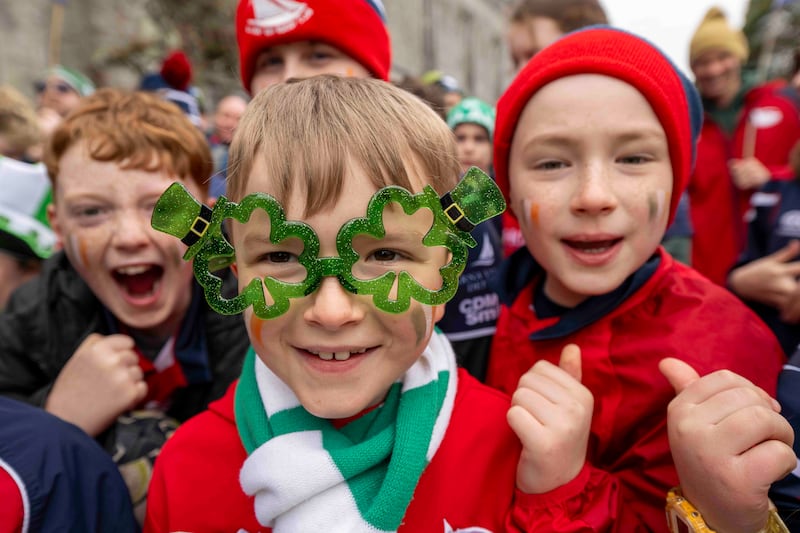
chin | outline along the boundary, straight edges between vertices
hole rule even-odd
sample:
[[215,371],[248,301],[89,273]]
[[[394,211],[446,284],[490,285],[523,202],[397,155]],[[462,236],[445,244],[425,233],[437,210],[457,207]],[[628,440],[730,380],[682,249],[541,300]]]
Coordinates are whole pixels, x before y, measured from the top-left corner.
[[351,401],[343,402],[333,398],[317,398],[311,401],[300,400],[300,402],[309,413],[319,418],[332,420],[343,419],[355,416],[369,407],[368,402],[358,402],[356,398],[350,398]]

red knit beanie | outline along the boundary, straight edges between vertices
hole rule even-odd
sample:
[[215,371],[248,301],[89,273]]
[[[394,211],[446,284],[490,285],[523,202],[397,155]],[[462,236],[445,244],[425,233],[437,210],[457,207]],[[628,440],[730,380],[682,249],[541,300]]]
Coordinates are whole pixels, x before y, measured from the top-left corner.
[[249,92],[258,54],[266,47],[306,40],[324,42],[340,50],[360,63],[378,79],[388,80],[391,63],[391,45],[381,1],[376,0],[239,0],[236,16],[236,28],[240,59],[240,69],[243,85]]
[[508,174],[510,149],[519,117],[534,94],[545,85],[560,78],[580,74],[600,74],[618,79],[631,85],[643,95],[654,111],[666,134],[673,174],[673,190],[671,198],[669,222],[673,219],[682,192],[686,186],[692,170],[697,142],[702,122],[702,105],[698,94],[692,83],[655,47],[643,39],[625,31],[597,26],[568,34],[535,55],[519,73],[498,101],[494,145],[494,164],[497,184],[509,201],[509,178]]

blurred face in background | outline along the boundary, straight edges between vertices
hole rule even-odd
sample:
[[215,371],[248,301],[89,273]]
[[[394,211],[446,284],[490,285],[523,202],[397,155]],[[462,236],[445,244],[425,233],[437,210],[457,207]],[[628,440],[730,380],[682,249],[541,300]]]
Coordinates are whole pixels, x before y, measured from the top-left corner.
[[467,171],[471,166],[475,166],[488,173],[492,162],[492,144],[487,130],[483,127],[477,124],[471,123],[461,123],[453,129],[457,145],[457,155],[461,168],[462,173]]
[[240,119],[246,108],[247,104],[245,99],[236,95],[230,95],[223,98],[218,104],[214,117],[214,132],[222,143],[227,144],[231,143],[234,131]]
[[65,116],[80,103],[82,97],[72,86],[57,76],[51,75],[46,80],[35,83],[35,88],[37,95],[37,107],[51,109],[57,112],[61,117]]
[[691,66],[698,90],[704,99],[710,100],[719,106],[725,106],[731,102],[741,87],[741,60],[730,51],[719,48],[706,50],[691,62]]
[[554,18],[534,16],[518,21],[512,21],[507,32],[507,41],[511,57],[514,73],[518,72],[536,53],[562,36],[563,32]]

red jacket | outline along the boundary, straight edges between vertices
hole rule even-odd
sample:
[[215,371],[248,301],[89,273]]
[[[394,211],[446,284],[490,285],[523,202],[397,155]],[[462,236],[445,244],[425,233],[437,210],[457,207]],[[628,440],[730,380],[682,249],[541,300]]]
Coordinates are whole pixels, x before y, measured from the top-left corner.
[[[773,83],[751,89],[745,96],[743,108],[731,138],[706,114],[698,145],[695,169],[688,185],[691,219],[694,231],[691,265],[716,283],[724,286],[728,273],[746,244],[746,216],[752,191],[738,190],[733,183],[728,167],[729,159],[753,155],[770,170],[773,179],[782,180],[792,178],[794,174],[789,164],[789,151],[800,138],[800,117],[795,103],[784,93],[780,92],[781,84]],[[756,129],[749,121],[755,116]]]
[[763,323],[734,296],[678,262],[660,248],[657,254],[614,294],[593,298],[557,318],[539,319],[532,308],[533,287],[541,278],[541,269],[528,254],[521,251],[502,267],[506,285],[501,292],[502,307],[489,363],[487,383],[507,392],[514,390],[521,375],[538,360],[545,359],[557,364],[563,346],[574,342],[581,348],[583,383],[593,392],[595,402],[587,460],[591,467],[604,471],[617,480],[619,490],[607,504],[618,516],[617,528],[621,531],[667,531],[664,515],[664,494],[679,481],[670,455],[666,425],[666,409],[675,392],[656,367],[661,359],[672,355],[691,364],[701,375],[724,367],[742,374],[774,396],[783,357],[779,344]]
[[[492,531],[566,532],[610,531],[615,508],[608,508],[617,491],[616,482],[604,473],[586,468],[570,483],[543,495],[527,495],[515,490],[515,479],[520,450],[519,441],[506,423],[509,398],[481,384],[463,370],[459,370],[459,382],[451,421],[441,446],[422,475],[399,532],[445,532],[445,519],[454,530],[476,526]],[[164,447],[156,463],[148,497],[145,533],[181,531],[201,532],[270,531],[259,525],[255,517],[252,499],[242,492],[237,478],[246,455],[235,426],[233,408],[235,383],[223,398],[211,404],[209,410],[185,422]]]

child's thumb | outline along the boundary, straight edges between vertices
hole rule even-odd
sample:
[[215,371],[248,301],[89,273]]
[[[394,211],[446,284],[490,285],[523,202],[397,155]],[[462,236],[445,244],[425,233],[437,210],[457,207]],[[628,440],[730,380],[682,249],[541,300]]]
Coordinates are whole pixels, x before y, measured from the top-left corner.
[[676,394],[681,392],[693,382],[699,379],[699,374],[687,363],[675,358],[664,358],[659,363],[659,369],[675,390]]
[[575,379],[580,382],[582,378],[582,369],[580,348],[575,344],[567,344],[562,350],[559,362],[559,367]]

